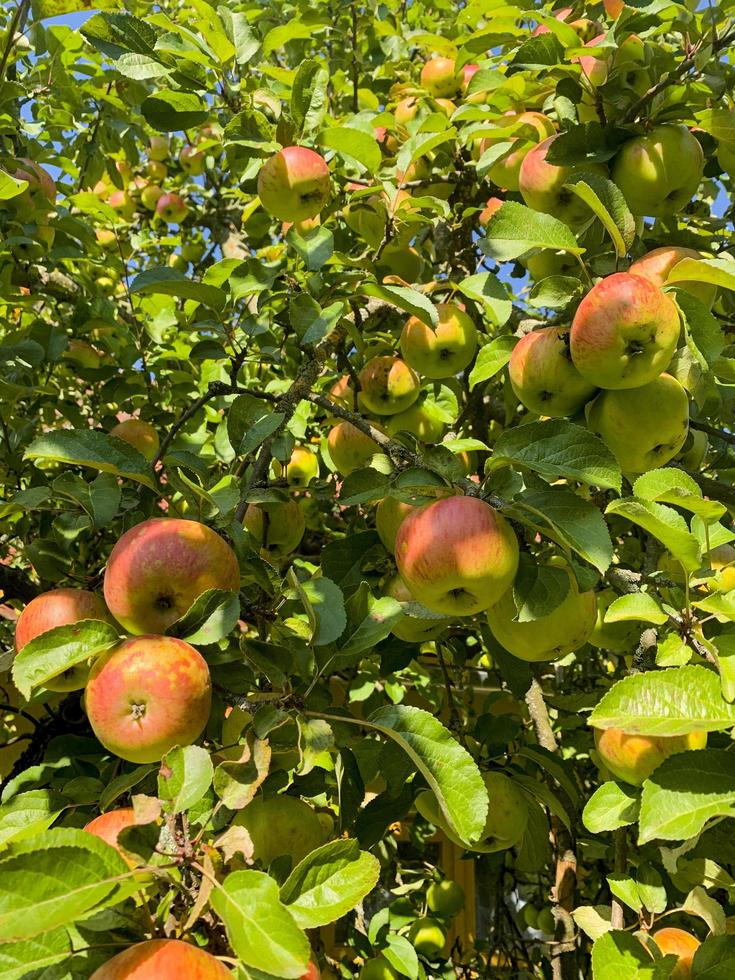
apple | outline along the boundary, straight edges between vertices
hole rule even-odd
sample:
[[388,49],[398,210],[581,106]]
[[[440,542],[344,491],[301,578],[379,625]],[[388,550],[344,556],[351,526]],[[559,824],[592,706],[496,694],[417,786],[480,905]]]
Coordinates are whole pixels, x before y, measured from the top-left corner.
[[335,469],[343,477],[347,476],[355,470],[368,465],[373,456],[381,452],[380,448],[374,440],[349,422],[343,421],[335,425],[330,431],[327,438],[327,443],[329,454]]
[[120,952],[93,973],[90,980],[165,980],[176,977],[191,980],[232,980],[232,973],[221,962],[205,950],[191,944],[176,939],[154,939],[135,944]]
[[463,79],[462,75],[457,73],[455,61],[449,58],[437,57],[429,60],[423,65],[420,76],[420,84],[433,98],[451,98],[460,93]]
[[641,627],[639,623],[628,621],[622,621],[611,623],[605,623],[604,618],[608,609],[617,596],[613,589],[605,589],[597,594],[597,616],[594,628],[587,641],[595,647],[617,653],[632,654],[635,650],[639,641],[641,631]]
[[613,80],[621,90],[629,89],[639,98],[644,96],[653,83],[653,75],[649,68],[649,59],[644,41],[637,35],[633,34],[627,37],[617,48],[614,58],[614,71]]
[[159,183],[166,179],[168,175],[168,167],[164,163],[151,160],[146,165],[146,172],[149,178],[157,183]]
[[179,162],[181,167],[188,176],[198,176],[204,173],[206,164],[206,156],[205,152],[191,145],[185,145],[182,149],[179,155]]
[[616,457],[624,473],[634,475],[663,466],[675,457],[684,444],[688,433],[689,404],[687,392],[677,380],[668,374],[663,374],[651,382],[636,389],[617,391],[603,391],[587,406],[587,427],[604,441]]
[[324,844],[327,835],[316,811],[307,803],[296,797],[281,793],[267,796],[258,795],[234,818],[233,825],[244,827],[249,833],[254,849],[253,857],[267,867],[277,858],[286,855],[290,856],[294,867],[311,852]]
[[[394,636],[408,643],[422,643],[436,638],[448,626],[448,619],[433,619],[407,615],[404,619],[395,624],[391,629]],[[386,586],[385,595],[392,597],[401,603],[410,603],[416,601],[399,575],[395,575]]]
[[160,217],[168,224],[180,224],[187,216],[189,212],[189,208],[183,198],[178,193],[164,193],[158,199],[156,204],[155,213]]
[[114,231],[110,229],[96,229],[95,232],[96,239],[102,248],[108,251],[114,251],[117,247],[117,237]]
[[629,273],[615,273],[599,281],[582,300],[573,319],[570,338],[571,355],[575,367],[590,384],[607,389],[640,388],[657,378],[669,365],[677,345],[680,332],[680,320],[678,310],[672,299],[647,278]]
[[550,326],[525,334],[514,348],[509,363],[509,377],[514,393],[526,408],[542,416],[563,417],[575,414],[593,397],[597,389],[582,377],[572,362],[569,346],[569,327]]
[[580,264],[574,256],[566,252],[544,249],[519,260],[527,269],[534,281],[538,282],[550,276],[564,276],[580,278]]
[[150,161],[162,162],[168,159],[169,153],[169,145],[167,137],[154,135],[149,138],[149,144],[147,150],[147,156]]
[[[297,446],[293,449],[290,459],[285,468],[285,477],[289,486],[300,487],[306,487],[314,479],[318,478],[319,468],[318,458],[312,450],[303,446]],[[283,469],[279,465],[279,472]]]
[[328,395],[329,399],[336,404],[349,411],[355,411],[355,396],[349,375],[344,375],[329,388]]
[[96,369],[100,367],[101,361],[101,354],[90,344],[76,338],[70,338],[66,349],[63,353],[64,358],[77,364],[81,367],[87,369]]
[[414,247],[393,242],[384,249],[379,262],[376,266],[377,273],[383,278],[396,277],[406,283],[415,283],[420,282],[426,271],[426,266],[421,255]]
[[[583,74],[594,88],[604,85],[608,78],[611,60],[609,55],[603,53],[601,56],[587,55],[580,56],[572,60],[580,65]],[[586,43],[584,47],[595,47],[605,42],[606,34],[601,34]]]
[[55,229],[39,220],[38,222],[22,226],[22,233],[24,237],[30,240],[13,245],[12,249],[14,256],[22,261],[34,261],[40,259],[53,245],[55,238]]
[[416,116],[419,110],[420,104],[420,100],[414,96],[410,96],[399,101],[394,110],[394,119],[397,126],[404,129]]
[[[60,588],[40,594],[27,604],[16,621],[15,632],[15,653],[19,653],[30,641],[52,629],[86,620],[97,620],[116,625],[102,598],[89,591],[72,588]],[[50,691],[63,692],[84,688],[89,672],[89,664],[79,664],[65,671],[46,683],[45,687]]]
[[463,909],[465,902],[464,889],[455,881],[446,878],[440,881],[434,881],[428,888],[426,897],[428,909],[443,918],[450,918],[455,916]]
[[615,20],[619,17],[625,6],[624,0],[603,0],[604,8],[610,19]]
[[447,615],[466,616],[482,611],[498,601],[511,585],[517,571],[519,552],[516,536],[507,521],[488,504],[475,497],[450,496],[420,507],[405,518],[398,531],[396,541],[396,561],[401,577],[416,600],[430,610]]
[[359,980],[401,980],[402,974],[399,974],[396,970],[384,956],[381,955],[370,959],[365,962],[360,970],[359,976]]
[[148,184],[141,190],[140,197],[141,202],[146,209],[151,211],[155,211],[159,200],[164,194],[163,188],[155,184]]
[[413,946],[417,953],[429,959],[435,958],[442,950],[446,942],[446,935],[438,920],[430,917],[420,917],[413,922],[408,933],[408,940]]
[[131,220],[135,213],[135,205],[127,191],[121,190],[114,190],[109,196],[107,203],[115,210],[118,215],[127,220]]
[[395,436],[401,431],[409,432],[416,436],[421,442],[432,443],[441,442],[446,430],[446,425],[442,419],[430,411],[424,403],[416,403],[403,412],[389,418],[386,427],[387,433],[391,436]]
[[258,505],[250,504],[245,513],[244,524],[261,553],[275,559],[283,558],[297,548],[303,537],[305,530],[305,519],[297,501],[293,499],[286,502],[281,502]]
[[180,253],[175,252],[168,256],[167,263],[167,267],[183,272],[187,272],[189,263]]
[[300,980],[320,980],[321,976],[318,966],[314,960],[310,960],[307,966],[307,970],[305,972],[300,978]]
[[[375,513],[376,529],[385,548],[392,554],[395,550],[395,543],[398,530],[404,519],[411,513],[426,502],[414,503],[400,500],[396,497],[388,496],[378,502]],[[452,495],[454,491],[449,487],[436,475],[427,471],[422,478],[432,486],[436,487],[436,491],[421,490],[417,491],[418,496],[423,493],[427,496],[431,493],[435,497]],[[400,488],[402,479],[399,477],[396,485]],[[406,479],[412,479],[408,473]]]
[[585,223],[593,216],[590,208],[575,194],[564,187],[571,177],[581,172],[601,174],[606,177],[607,171],[603,164],[593,163],[560,166],[546,161],[547,154],[557,135],[549,137],[531,148],[521,163],[518,183],[520,192],[526,204],[535,210],[553,215],[570,226],[575,227]]
[[692,967],[695,954],[701,943],[697,938],[686,931],[675,927],[665,927],[658,930],[651,935],[663,955],[673,954],[678,956],[678,961],[673,971],[669,975],[669,980],[689,980],[692,976]]
[[477,330],[470,316],[455,303],[440,303],[436,306],[439,322],[435,329],[413,315],[403,327],[400,339],[400,349],[405,362],[419,374],[430,379],[442,379],[455,376],[471,363],[477,350]]
[[706,433],[696,430],[690,428],[687,439],[677,458],[685,468],[691,471],[698,471],[702,465],[709,449],[709,440]]
[[13,175],[16,179],[27,181],[29,186],[24,193],[11,200],[24,207],[31,201],[34,205],[47,204],[53,204],[56,199],[56,185],[54,181],[45,169],[34,161],[28,158],[18,158],[18,162],[22,165],[15,170]]
[[330,172],[325,160],[317,153],[305,147],[289,146],[281,150],[265,162],[258,175],[258,194],[263,208],[271,215],[283,221],[297,222],[316,216],[327,203],[330,192]]
[[172,518],[153,518],[136,525],[123,534],[112,549],[104,575],[104,593],[108,608],[117,621],[131,634],[162,633],[185,614],[200,595],[211,588],[239,592],[240,574],[236,556],[228,544],[214,531],[199,522]]
[[206,246],[204,242],[199,240],[193,240],[188,242],[183,243],[181,247],[181,256],[187,261],[195,264],[201,260],[206,250]]
[[716,153],[717,161],[724,172],[729,175],[735,175],[735,147],[731,144],[720,141]]
[[727,543],[710,550],[706,555],[710,568],[717,573],[714,579],[710,578],[704,584],[709,587],[715,586],[717,591],[728,592],[735,588],[735,547],[731,544]]
[[704,156],[700,143],[685,125],[663,124],[653,128],[648,134],[634,138],[624,144],[615,159],[611,177],[621,191],[634,215],[660,217],[678,213],[687,205],[699,187],[704,167]]
[[211,681],[207,663],[195,649],[183,640],[168,636],[146,635],[129,638],[94,661],[85,690],[84,702],[89,722],[98,740],[110,752],[127,761],[139,764],[158,762],[172,747],[192,744],[202,733],[209,718],[211,703]]
[[501,208],[504,202],[499,197],[491,197],[487,200],[485,208],[481,212],[479,216],[479,222],[481,227],[485,228],[494,214]]
[[571,569],[566,568],[569,579],[569,590],[562,602],[549,613],[536,619],[522,622],[517,620],[518,613],[512,590],[508,590],[487,612],[488,623],[497,641],[510,653],[519,659],[529,662],[543,662],[555,660],[577,650],[585,644],[595,625],[597,614],[596,598],[593,591],[580,593]]
[[123,184],[127,185],[133,180],[133,172],[131,164],[127,160],[121,159],[114,160],[115,169],[120,176]]
[[[483,780],[487,789],[490,803],[485,825],[480,840],[469,849],[482,853],[493,853],[505,850],[518,844],[524,835],[528,821],[528,807],[524,793],[510,777],[497,770],[483,772]],[[440,829],[451,842],[461,848],[466,848],[452,828],[438,805],[437,798],[430,789],[420,792],[415,801],[416,810],[426,819]]]
[[635,786],[641,786],[664,760],[672,755],[686,751],[704,749],[707,743],[707,732],[695,732],[679,736],[647,736],[624,732],[616,728],[608,728],[603,730],[594,729],[595,744],[601,760],[606,768],[618,779]]
[[[704,257],[701,253],[693,249],[677,246],[667,246],[653,250],[634,262],[630,267],[629,272],[634,275],[642,276],[661,288],[665,285],[669,276],[679,262],[687,258],[700,260]],[[693,295],[706,305],[708,309],[712,307],[717,294],[717,286],[712,283],[692,281],[675,283],[677,287]]]
[[137,418],[130,418],[115,425],[110,431],[110,435],[124,441],[139,451],[147,460],[152,461],[158,451],[160,443],[158,434],[154,427],[149,423]]
[[360,390],[358,397],[358,404],[363,410],[378,415],[393,415],[405,411],[417,400],[420,389],[420,381],[414,370],[396,355],[382,355],[373,358],[365,365],[359,374]]
[[129,866],[134,868],[137,862],[124,852],[118,842],[118,835],[124,830],[136,824],[134,808],[122,808],[105,812],[88,822],[83,829],[103,840],[109,845],[117,850]]
[[[493,164],[488,171],[487,175],[490,180],[499,187],[515,192],[519,191],[520,172],[522,163],[532,148],[527,139],[520,137],[510,139],[515,148],[506,153]],[[555,135],[555,124],[543,114],[538,112],[524,112],[509,120],[508,125],[514,122],[530,127],[536,131],[535,143]],[[481,151],[499,140],[490,138],[482,140]]]

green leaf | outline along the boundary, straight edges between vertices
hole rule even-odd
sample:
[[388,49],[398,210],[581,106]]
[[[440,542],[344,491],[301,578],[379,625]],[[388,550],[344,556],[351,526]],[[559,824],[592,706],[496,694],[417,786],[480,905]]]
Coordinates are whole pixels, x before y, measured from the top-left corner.
[[568,226],[551,215],[538,212],[516,202],[506,201],[492,217],[486,229],[486,235],[481,244],[482,250],[499,261],[509,261],[535,248],[560,250],[579,255],[585,250],[578,245],[574,235]]
[[226,295],[223,290],[215,286],[193,281],[177,270],[166,267],[148,269],[136,276],[130,286],[130,293],[143,295],[158,294],[169,295],[197,302],[215,311],[222,310],[226,302]]
[[51,980],[59,974],[49,968],[57,964],[61,964],[71,959],[72,954],[70,937],[66,929],[59,928],[44,933],[36,938],[10,943],[0,944],[0,975],[6,980],[42,980],[47,977]]
[[330,229],[322,226],[311,230],[302,235],[296,230],[297,226],[293,225],[288,231],[286,237],[287,242],[299,255],[309,271],[314,271],[321,268],[331,259],[334,252],[334,236]]
[[0,200],[4,201],[12,199],[23,193],[29,186],[28,181],[21,179],[17,179],[1,169],[0,170]]
[[390,932],[385,939],[386,945],[381,949],[381,954],[399,974],[412,980],[416,980],[419,976],[419,963],[416,951],[407,936],[398,935]]
[[93,835],[77,829],[57,828],[10,846],[0,857],[0,879],[2,883],[0,894],[0,941],[27,939],[74,922],[91,909],[99,907],[108,900],[119,882],[130,874],[129,867],[115,849]]
[[615,457],[603,442],[585,428],[565,420],[547,420],[534,422],[506,430],[496,442],[491,463],[492,467],[508,464],[531,470],[550,482],[564,477],[591,485],[620,491],[622,484],[622,475]]
[[725,936],[710,936],[705,941],[695,952],[692,977],[696,980],[730,980],[735,974],[735,942],[730,934]]
[[605,514],[616,514],[624,517],[642,528],[662,542],[669,552],[689,571],[696,571],[701,566],[701,548],[698,540],[688,529],[686,522],[677,512],[667,506],[650,501],[633,498],[612,501],[606,509]]
[[307,24],[295,18],[286,23],[272,28],[266,35],[263,42],[263,55],[266,57],[274,51],[283,48],[289,41],[300,39],[312,39],[315,32],[315,27],[312,23]]
[[85,620],[72,624],[56,627],[41,634],[26,644],[15,658],[12,671],[13,681],[24,697],[29,698],[33,689],[47,684],[51,679],[77,665],[84,663],[120,642],[119,629],[105,622],[96,620]]
[[495,376],[509,361],[513,350],[518,342],[518,337],[506,335],[497,338],[481,348],[478,353],[469,377],[469,384],[470,390],[474,389],[477,385]]
[[[80,29],[82,35],[103,52],[114,59],[128,51],[155,57],[155,45],[159,35],[147,22],[128,14],[97,14],[90,18]],[[98,9],[105,4],[99,4]]]
[[612,874],[607,876],[607,880],[611,893],[630,908],[638,913],[642,908],[642,903],[634,879],[628,875],[622,874]]
[[319,134],[319,145],[335,150],[342,155],[357,161],[371,174],[376,172],[380,167],[382,160],[381,148],[376,139],[363,131],[344,126],[327,129]]
[[159,89],[156,93],[149,96],[142,102],[140,109],[147,122],[159,132],[176,132],[200,125],[209,118],[209,109],[198,94],[173,90]]
[[236,13],[224,6],[218,6],[217,12],[223,24],[225,31],[235,50],[235,60],[238,65],[243,66],[248,64],[260,50],[261,44],[260,40],[251,27],[245,13]]
[[368,282],[361,285],[358,291],[363,295],[375,297],[401,309],[413,316],[434,327],[438,326],[439,318],[435,305],[421,293],[408,287],[381,284]]
[[723,634],[713,638],[713,642],[716,649],[718,668],[720,672],[723,696],[731,704],[735,699],[735,634]]
[[687,840],[699,834],[709,820],[722,816],[732,817],[735,813],[735,758],[729,751],[718,749],[708,749],[679,753],[666,758],[643,785],[639,823],[639,843],[644,844],[653,840]]
[[529,556],[524,554],[520,559],[518,572],[513,584],[513,596],[518,613],[517,620],[521,622],[528,622],[548,615],[562,603],[569,591],[570,585],[569,576],[564,568],[552,566],[540,565]]
[[675,265],[667,277],[666,286],[673,285],[679,282],[685,282],[710,283],[729,290],[735,290],[735,264],[731,259],[719,258],[709,258],[703,259],[685,258]]
[[51,460],[68,464],[85,466],[120,477],[131,479],[153,489],[154,484],[149,465],[141,453],[129,445],[102,432],[88,429],[60,429],[47,432],[37,437],[25,451],[24,458]]
[[619,681],[604,695],[591,714],[588,724],[597,728],[620,728],[628,733],[655,736],[683,735],[700,731],[717,731],[731,728],[735,723],[735,706],[728,704],[722,696],[719,677],[714,671],[698,664],[630,675]]
[[537,528],[545,535],[560,544],[563,548],[572,549],[601,572],[605,572],[612,562],[613,546],[607,525],[598,508],[590,502],[565,489],[555,487],[548,490],[522,494],[510,508],[520,520]]
[[652,966],[651,956],[636,937],[620,930],[613,930],[606,933],[594,942],[592,953],[593,980],[639,980],[643,980],[643,976],[639,973],[639,967]]
[[213,767],[209,752],[204,748],[194,745],[178,746],[170,750],[163,758],[158,778],[158,795],[167,810],[173,813],[179,813],[188,810],[201,800],[207,792],[213,781]]
[[680,507],[700,516],[704,520],[710,522],[718,521],[726,511],[726,507],[718,502],[703,499],[702,491],[693,479],[684,471],[672,467],[650,470],[638,478],[633,485],[633,493],[638,499],[671,504]]
[[614,623],[624,621],[640,621],[662,625],[668,621],[668,616],[661,607],[658,601],[651,595],[647,593],[640,592],[621,596],[615,599],[606,610],[604,618],[604,623]]
[[461,840],[468,845],[479,841],[484,829],[488,810],[487,791],[477,765],[469,754],[437,719],[428,712],[411,706],[397,705],[380,708],[369,717],[370,724],[400,745],[424,777],[436,797],[442,812]]
[[555,276],[547,277],[535,283],[530,290],[528,301],[530,306],[539,309],[564,309],[572,303],[580,299],[584,291],[583,285],[580,279],[572,276]]
[[376,599],[371,596],[368,601],[368,610],[366,616],[356,624],[349,623],[344,635],[344,642],[340,644],[338,658],[340,664],[345,664],[358,658],[360,654],[373,647],[388,636],[394,624],[402,618],[403,614],[400,603],[387,595]]
[[638,818],[640,802],[640,791],[630,786],[611,781],[601,784],[587,803],[582,814],[582,822],[589,832],[595,834],[612,831],[635,823]]
[[[272,753],[268,742],[249,734],[246,742],[232,750],[232,757],[227,758],[217,766],[214,772],[214,790],[224,805],[231,810],[241,810],[249,804],[268,775]],[[228,749],[225,754],[231,755]]]
[[335,840],[313,851],[297,865],[281,888],[281,899],[287,906],[299,926],[305,929],[317,928],[335,921],[350,911],[372,891],[378,881],[380,870],[379,862],[373,855],[361,850],[356,840]]
[[64,797],[49,789],[38,789],[19,794],[0,807],[0,846],[4,846],[12,841],[18,841],[31,837],[46,830],[68,804]]
[[512,300],[509,295],[507,288],[495,275],[489,272],[485,272],[470,276],[460,281],[457,287],[462,294],[478,303],[488,315],[492,323],[498,327],[504,326],[510,317],[512,310]]
[[705,372],[713,367],[725,348],[725,340],[719,321],[700,299],[682,290],[677,290],[675,296],[685,326],[688,348]]
[[360,583],[362,576],[362,566],[370,552],[381,544],[376,531],[368,530],[352,534],[344,538],[328,541],[321,554],[321,565],[323,574],[336,583],[345,593],[355,589]]
[[[396,165],[399,172],[405,173],[411,164],[434,150],[439,146],[454,139],[458,132],[453,126],[449,126],[445,129],[438,132],[426,133],[420,132],[408,138],[403,144],[396,160]],[[445,124],[445,120],[441,120],[441,124]]]
[[212,906],[224,923],[230,943],[235,954],[247,966],[282,978],[298,978],[303,976],[312,950],[306,936],[280,898],[278,885],[274,879],[262,872],[247,870],[230,873],[213,891],[210,899]]
[[584,201],[603,225],[610,236],[618,258],[625,257],[635,238],[635,221],[619,188],[610,180],[600,175],[591,173],[572,174],[564,186]]
[[316,646],[325,645],[333,642],[341,636],[345,629],[347,621],[342,590],[333,581],[325,577],[313,577],[301,585],[304,594],[315,616],[316,624],[312,638],[312,643]]
[[315,344],[331,334],[339,322],[345,311],[345,304],[339,301],[332,303],[325,310],[305,292],[294,297],[289,304],[289,318],[301,342],[305,344]]
[[182,617],[168,628],[167,633],[195,645],[206,645],[215,643],[229,635],[234,628],[240,616],[239,594],[227,590],[211,589],[202,593]]
[[585,934],[594,941],[611,930],[611,906],[579,906],[571,912],[573,920]]
[[510,73],[521,70],[538,70],[563,63],[565,59],[565,49],[555,34],[548,32],[531,37],[522,43],[515,52],[509,64]]

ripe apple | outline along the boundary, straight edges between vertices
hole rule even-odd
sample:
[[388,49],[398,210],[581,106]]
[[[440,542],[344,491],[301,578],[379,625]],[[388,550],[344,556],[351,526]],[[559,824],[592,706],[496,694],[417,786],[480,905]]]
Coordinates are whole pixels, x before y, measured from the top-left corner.
[[147,156],[150,161],[162,162],[168,159],[169,153],[169,145],[167,137],[155,135],[150,137],[147,152]]
[[672,755],[690,750],[705,749],[707,742],[707,732],[696,732],[680,736],[657,737],[626,733],[620,729],[610,728],[604,730],[594,729],[595,744],[601,760],[607,769],[617,778],[632,785],[641,786],[664,760]]
[[430,917],[422,917],[413,922],[408,933],[408,940],[413,946],[417,953],[429,959],[435,958],[442,950],[446,942],[446,935],[438,920]]
[[123,858],[131,867],[135,867],[137,862],[124,852],[118,842],[118,835],[124,830],[136,824],[134,808],[122,808],[105,812],[88,822],[83,829],[105,841],[109,845],[117,850]]
[[521,165],[518,184],[520,192],[526,204],[535,210],[553,215],[570,226],[575,227],[585,223],[591,218],[592,213],[587,205],[571,191],[563,188],[570,178],[580,172],[595,173],[605,176],[607,172],[603,164],[587,163],[577,165],[561,166],[547,162],[547,154],[557,135],[549,137],[530,149]]
[[54,181],[45,169],[34,161],[28,158],[17,158],[21,166],[15,170],[13,175],[16,179],[27,181],[29,186],[24,193],[11,200],[24,207],[29,203],[36,205],[53,204],[56,199],[56,186]]
[[159,200],[164,194],[163,188],[155,184],[148,184],[141,190],[140,197],[141,202],[146,209],[151,211],[155,211]]
[[109,196],[107,203],[123,218],[127,220],[131,220],[135,213],[135,205],[127,191],[121,190],[114,190]]
[[[433,619],[408,616],[394,625],[391,630],[394,636],[408,643],[422,643],[436,638],[446,627],[449,621],[445,619]],[[402,603],[410,603],[416,601],[399,575],[395,575],[389,582],[385,589],[385,594]]]
[[[60,588],[38,595],[27,604],[16,622],[15,633],[15,652],[19,653],[28,642],[54,628],[87,620],[97,620],[116,625],[102,598],[89,591],[71,588]],[[79,664],[56,676],[45,685],[48,690],[62,692],[77,690],[84,687],[89,673],[89,664]]]
[[426,62],[422,68],[420,78],[420,84],[433,98],[451,98],[460,93],[463,77],[457,73],[455,61],[449,58],[437,57]]
[[397,126],[403,129],[415,118],[419,110],[420,104],[420,100],[415,96],[410,96],[399,101],[394,110],[394,119]]
[[267,796],[258,795],[243,809],[239,811],[232,824],[244,827],[249,833],[254,849],[253,857],[267,867],[277,858],[283,855],[290,855],[294,866],[315,849],[325,843],[326,833],[317,813],[313,808],[299,798],[281,793]]
[[183,616],[202,593],[213,588],[239,592],[240,574],[236,556],[227,543],[214,531],[199,522],[172,518],[155,518],[140,523],[124,533],[112,549],[104,576],[104,595],[111,613],[131,634],[161,633]]
[[258,194],[263,208],[271,215],[283,221],[297,222],[316,216],[326,204],[330,193],[330,173],[326,162],[319,154],[305,147],[287,146],[270,158],[261,168],[258,178]]
[[432,379],[442,379],[452,377],[465,369],[473,360],[477,347],[477,330],[470,316],[456,304],[441,303],[436,306],[439,319],[438,326],[434,328],[413,315],[404,325],[400,340],[400,349],[406,363],[422,376]]
[[114,437],[122,440],[134,447],[149,461],[154,459],[159,448],[160,442],[158,434],[154,427],[149,423],[137,418],[131,418],[118,423],[112,428],[109,434]]
[[597,389],[583,378],[572,362],[569,346],[569,328],[550,326],[525,334],[514,348],[509,363],[509,375],[512,388],[521,403],[531,411],[543,416],[562,417],[576,414],[594,395]]
[[347,476],[355,470],[368,465],[373,456],[381,452],[380,448],[371,437],[367,435],[347,421],[342,421],[335,425],[328,434],[327,443],[330,457],[337,472],[342,476]]
[[655,217],[676,214],[686,206],[697,191],[703,175],[704,157],[700,143],[685,125],[662,124],[653,128],[648,134],[636,137],[624,144],[614,160],[612,178],[623,194],[633,214]]
[[[686,258],[703,259],[703,254],[693,249],[677,246],[668,246],[655,249],[634,262],[630,267],[629,272],[634,275],[642,276],[652,282],[659,287],[663,287],[666,283],[670,274],[679,262]],[[711,283],[692,281],[676,283],[676,287],[690,293],[696,297],[709,308],[713,306],[717,293],[717,286]]]
[[604,8],[610,19],[615,20],[619,17],[625,6],[624,0],[603,0]]
[[149,160],[146,166],[146,172],[149,178],[159,184],[168,177],[168,168],[165,163]]
[[300,980],[320,980],[321,975],[318,966],[314,960],[310,960],[307,966],[307,970],[300,978]]
[[635,651],[640,637],[641,627],[639,623],[628,621],[622,621],[611,623],[605,623],[604,618],[608,609],[617,596],[613,589],[605,589],[597,593],[597,616],[594,628],[587,641],[595,647],[617,653],[631,654]]
[[263,554],[275,559],[283,558],[297,548],[303,537],[305,530],[305,519],[297,501],[293,499],[286,502],[259,505],[251,504],[247,508],[244,519],[244,525]]
[[119,953],[94,972],[90,980],[165,980],[176,977],[191,980],[232,980],[232,974],[222,963],[205,950],[183,941],[172,939],[154,939],[135,944]]
[[420,381],[414,370],[406,363],[395,355],[383,355],[372,358],[359,373],[359,380],[361,389],[358,395],[358,404],[363,410],[378,415],[394,415],[406,410],[417,400],[420,389]]
[[191,645],[174,637],[145,635],[129,638],[94,661],[85,690],[84,702],[90,725],[101,744],[110,752],[127,761],[139,764],[158,762],[172,747],[192,744],[202,733],[209,718],[211,703],[211,681],[207,663]]
[[96,239],[102,248],[108,251],[113,251],[117,249],[117,237],[114,231],[110,229],[96,229],[95,232]]
[[420,603],[430,610],[447,615],[468,616],[486,609],[498,600],[511,585],[517,571],[519,552],[516,536],[504,518],[488,504],[474,497],[450,496],[423,506],[406,517],[398,531],[396,541],[396,560],[399,572],[408,589]]
[[458,914],[464,906],[465,902],[464,889],[455,881],[446,878],[440,881],[434,881],[428,888],[426,897],[428,909],[443,918],[451,918]]
[[[602,53],[600,56],[588,55],[584,55],[574,59],[581,67],[582,73],[594,88],[604,85],[608,78],[610,67],[610,56]],[[586,43],[584,47],[597,47],[605,41],[606,35],[601,34]]]
[[[285,468],[285,477],[289,486],[300,487],[306,487],[314,479],[318,477],[319,469],[319,463],[318,458],[312,450],[304,446],[297,446],[293,449],[290,459]],[[283,469],[279,466],[279,471]]]
[[[490,168],[487,175],[491,181],[499,187],[515,192],[519,191],[520,170],[524,160],[533,146],[524,137],[520,136],[511,140],[515,148],[511,150],[496,161]],[[535,142],[541,141],[555,134],[555,124],[543,114],[538,112],[524,112],[512,117],[507,124],[515,123],[522,124],[536,131]],[[487,138],[482,141],[481,148],[483,152],[489,146],[498,141],[492,138]]]
[[641,474],[664,465],[674,458],[683,446],[688,432],[689,406],[687,392],[676,379],[667,374],[662,375],[640,388],[616,391],[603,391],[587,406],[587,427],[604,441],[616,457],[624,474]]
[[349,411],[355,411],[355,396],[349,375],[344,375],[329,388],[328,395],[329,399],[336,404]]
[[204,173],[206,164],[206,156],[205,152],[191,145],[186,145],[182,149],[179,155],[179,162],[181,167],[188,176],[198,176]]
[[394,436],[401,431],[409,432],[416,436],[420,441],[428,443],[441,442],[446,430],[446,425],[442,419],[434,414],[427,408],[425,403],[416,403],[406,410],[389,418],[386,427],[386,431],[390,436]]
[[164,193],[158,199],[156,204],[155,213],[160,217],[168,224],[180,224],[187,216],[189,212],[189,208],[183,198],[178,193]]
[[491,218],[502,206],[504,201],[497,197],[491,197],[487,200],[485,208],[481,212],[479,216],[479,223],[482,228],[486,228]]
[[675,927],[667,927],[658,930],[651,935],[663,955],[674,954],[678,956],[678,961],[672,973],[669,974],[669,980],[689,980],[692,976],[692,969],[695,953],[701,944],[698,939],[686,931]]
[[654,380],[668,367],[676,348],[680,332],[680,320],[678,310],[672,299],[648,279],[628,273],[615,273],[599,281],[582,300],[572,322],[570,344],[572,359],[578,371],[590,384],[607,389],[639,388]]
[[370,959],[365,962],[360,970],[359,976],[359,980],[401,980],[402,974],[399,974],[386,958],[381,955]]

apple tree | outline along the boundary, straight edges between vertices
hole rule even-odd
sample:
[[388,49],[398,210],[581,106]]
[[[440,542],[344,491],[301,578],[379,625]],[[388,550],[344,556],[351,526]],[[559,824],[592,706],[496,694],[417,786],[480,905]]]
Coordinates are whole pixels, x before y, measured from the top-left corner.
[[735,974],[735,530],[735,260],[731,195],[735,170],[735,21],[730,4],[643,0],[580,4],[325,0],[99,0],[13,0],[0,12],[0,468],[2,677],[0,747],[0,973],[3,978],[354,978],[378,980],[463,977],[730,980]]

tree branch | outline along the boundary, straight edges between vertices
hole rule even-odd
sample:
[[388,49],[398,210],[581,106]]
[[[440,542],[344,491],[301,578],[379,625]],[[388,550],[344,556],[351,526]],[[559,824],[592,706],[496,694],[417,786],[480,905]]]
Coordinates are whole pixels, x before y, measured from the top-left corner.
[[726,430],[720,429],[699,420],[690,419],[689,424],[690,428],[703,432],[712,437],[723,441],[731,445],[735,445],[735,433]]

